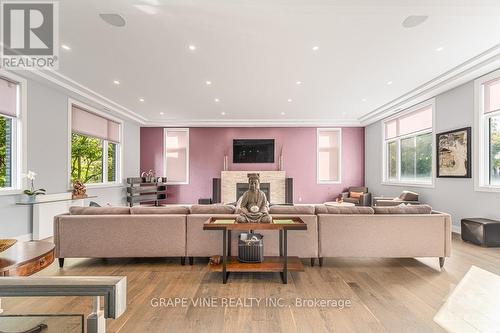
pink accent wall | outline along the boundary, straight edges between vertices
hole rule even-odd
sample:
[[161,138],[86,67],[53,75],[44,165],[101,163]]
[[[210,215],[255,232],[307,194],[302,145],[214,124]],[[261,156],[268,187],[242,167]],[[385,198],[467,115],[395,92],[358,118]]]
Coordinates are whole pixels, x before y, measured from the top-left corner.
[[[284,166],[287,177],[294,178],[294,203],[320,203],[332,200],[348,186],[364,186],[364,128],[342,128],[342,184],[317,184],[316,177],[316,128],[190,128],[190,181],[188,185],[172,185],[168,187],[168,203],[179,203],[190,204],[197,203],[199,198],[212,198],[212,178],[220,178],[220,173],[223,168],[223,158],[227,153],[229,162],[229,170],[235,171],[256,170],[278,170],[279,154],[283,150]],[[275,139],[275,145],[276,155],[274,164],[232,164],[232,139]],[[163,175],[163,128],[151,128],[143,127],[141,131],[141,171],[155,170],[157,176]]]

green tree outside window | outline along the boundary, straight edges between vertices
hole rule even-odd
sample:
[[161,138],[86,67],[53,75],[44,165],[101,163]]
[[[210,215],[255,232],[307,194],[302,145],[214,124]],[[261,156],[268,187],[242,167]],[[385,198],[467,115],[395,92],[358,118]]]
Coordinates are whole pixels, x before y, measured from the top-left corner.
[[84,183],[101,183],[103,180],[103,140],[85,136],[80,134],[72,133],[72,140],[71,173],[71,180],[73,184],[76,180],[80,180]]

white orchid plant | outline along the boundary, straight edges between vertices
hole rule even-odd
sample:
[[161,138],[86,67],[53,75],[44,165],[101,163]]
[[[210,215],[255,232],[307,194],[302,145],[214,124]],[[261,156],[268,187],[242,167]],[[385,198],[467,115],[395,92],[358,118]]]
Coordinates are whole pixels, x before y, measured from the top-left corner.
[[27,178],[30,183],[30,189],[25,190],[23,193],[29,196],[45,195],[46,190],[44,189],[37,189],[35,190],[34,186],[34,182],[36,178],[37,174],[36,173],[32,171],[28,171],[28,173],[23,175],[26,179]]

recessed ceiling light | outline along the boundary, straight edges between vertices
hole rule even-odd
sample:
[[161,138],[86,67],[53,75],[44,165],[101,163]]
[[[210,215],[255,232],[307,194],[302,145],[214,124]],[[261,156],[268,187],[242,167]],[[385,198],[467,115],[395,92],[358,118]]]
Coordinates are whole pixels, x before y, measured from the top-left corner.
[[161,112],[158,114],[163,115],[164,115],[164,112]]
[[283,112],[279,113],[283,116],[285,115],[285,112]]
[[387,85],[392,85],[393,83],[393,81],[389,81],[388,80]]
[[220,99],[218,98],[214,98],[214,102],[220,102]]
[[293,100],[289,98],[287,101],[287,102],[291,103]]
[[116,80],[115,80],[112,82],[116,85],[120,85],[120,81]]
[[312,50],[315,51],[319,50],[319,46],[314,46],[313,45]]
[[365,98],[364,98],[360,101],[365,102],[368,100]]
[[139,98],[140,103],[141,102],[144,102],[146,100],[143,98]]
[[444,50],[444,47],[439,47],[435,49],[437,50],[435,51],[440,52]]
[[208,80],[204,83],[206,83],[206,85],[211,85],[212,83],[212,82]]
[[69,51],[71,50],[71,47],[65,44],[62,44],[61,47],[63,49]]
[[189,50],[194,51],[198,48],[196,46],[191,44],[191,45],[188,46]]
[[345,115],[343,116],[347,115],[347,112],[343,111],[345,112],[342,112],[342,115]]
[[296,81],[296,85],[300,85],[303,83],[300,81]]
[[221,112],[221,115],[225,116],[226,114],[226,112]]
[[406,28],[412,28],[417,26],[425,22],[428,18],[428,16],[426,15],[410,15],[412,16],[408,16],[402,23],[402,26]]

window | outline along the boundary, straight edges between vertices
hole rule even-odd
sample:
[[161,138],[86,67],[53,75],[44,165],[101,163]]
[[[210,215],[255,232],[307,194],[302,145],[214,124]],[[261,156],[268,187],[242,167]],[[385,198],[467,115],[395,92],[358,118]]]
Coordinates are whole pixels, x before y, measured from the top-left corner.
[[19,169],[20,164],[19,155],[19,150],[20,144],[18,136],[18,130],[20,127],[20,85],[19,83],[4,77],[0,77],[0,190],[17,189],[21,188],[20,174]]
[[164,136],[165,156],[164,160],[165,172],[167,179],[167,184],[189,184],[189,129],[175,128],[164,129]]
[[479,96],[476,95],[476,112],[476,116],[478,132],[477,149],[478,153],[476,163],[478,165],[476,173],[476,185],[479,184],[479,190],[483,189],[500,191],[500,71],[498,71],[476,80],[476,92],[479,92]]
[[390,119],[384,122],[384,181],[387,183],[401,184],[430,185],[433,181],[433,101],[425,104],[421,104],[409,110],[403,114]]
[[317,129],[317,184],[326,183],[341,183],[341,145],[342,147],[341,129]]
[[71,171],[70,180],[73,184],[77,179],[86,184],[100,184],[119,183],[120,178],[119,171],[120,134],[121,124],[75,105],[71,103],[71,122],[72,126],[71,143]]

